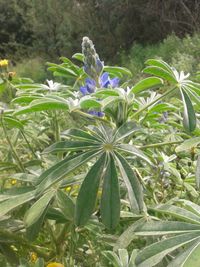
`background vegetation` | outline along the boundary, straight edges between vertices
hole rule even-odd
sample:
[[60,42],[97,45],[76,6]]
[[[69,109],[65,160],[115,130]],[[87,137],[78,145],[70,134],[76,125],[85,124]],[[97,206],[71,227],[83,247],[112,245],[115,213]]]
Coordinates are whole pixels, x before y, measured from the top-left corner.
[[[2,137],[0,143],[0,266],[13,267],[94,267],[148,267],[199,267],[200,235],[200,132],[199,128],[200,88],[199,82],[200,58],[200,4],[198,0],[122,0],[0,0],[0,133]],[[81,51],[80,43],[83,36],[88,36],[93,40],[100,59],[96,53],[90,40],[85,37],[83,53],[73,54]]]

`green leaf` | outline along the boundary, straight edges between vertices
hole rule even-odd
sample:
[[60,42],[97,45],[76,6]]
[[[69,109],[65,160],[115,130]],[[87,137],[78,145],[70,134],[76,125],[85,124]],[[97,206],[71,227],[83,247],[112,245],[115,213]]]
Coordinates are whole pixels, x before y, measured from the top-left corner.
[[129,258],[128,251],[125,249],[119,249],[118,252],[120,260],[120,261],[122,264],[122,266],[128,266]]
[[85,178],[82,184],[77,198],[75,216],[75,221],[77,226],[81,226],[85,225],[92,214],[94,210],[97,194],[101,177],[102,177],[105,163],[106,154],[104,153],[90,169]]
[[175,152],[180,152],[189,150],[196,147],[200,144],[200,137],[195,137],[184,141],[181,145],[177,146],[175,150],[177,151]]
[[163,83],[162,79],[155,77],[150,77],[146,78],[140,81],[131,88],[131,92],[135,94],[136,94],[148,89],[158,87],[162,85],[163,85]]
[[40,217],[44,214],[45,210],[47,210],[47,208],[51,200],[54,196],[55,195],[55,191],[53,190],[46,192],[40,199],[36,201],[26,213],[24,218],[24,222],[27,228],[28,227],[29,227],[38,221]]
[[24,126],[22,122],[15,118],[8,116],[3,116],[3,119],[5,123],[6,123],[8,127],[13,128],[23,129]]
[[69,140],[71,141],[63,141],[57,142],[50,146],[45,149],[42,154],[49,153],[61,152],[72,151],[78,151],[83,150],[90,149],[94,148],[95,149],[99,147],[101,145],[97,143],[95,144],[90,141],[91,142],[81,141],[75,141]]
[[123,267],[118,256],[117,256],[115,252],[109,251],[104,251],[103,254],[109,261],[110,264],[111,262],[113,266],[116,267]]
[[119,93],[114,89],[110,89],[106,88],[108,89],[97,89],[99,90],[92,94],[92,95],[97,97],[101,97],[104,96],[102,97],[113,96],[119,96]]
[[173,74],[164,69],[160,67],[154,66],[150,66],[146,67],[143,71],[145,73],[157,76],[168,81],[174,82],[175,83],[177,82],[176,79],[175,79]]
[[122,178],[123,178],[127,188],[130,202],[133,212],[138,213],[142,212],[143,210],[143,194],[141,185],[134,173],[132,169],[126,160],[120,154],[115,152],[116,158],[117,156],[117,161],[120,171]]
[[77,77],[77,73],[72,70],[72,69],[68,67],[64,67],[60,65],[56,65],[58,66],[53,66],[48,68],[48,70],[53,71],[55,76],[67,77],[71,76],[73,77]]
[[168,71],[168,72],[173,74],[172,68],[167,63],[160,59],[148,59],[145,63],[146,65],[155,66],[159,67],[167,71]]
[[70,137],[75,138],[79,140],[83,140],[91,142],[93,141],[98,142],[102,140],[97,137],[85,131],[78,129],[70,129],[68,130],[63,132],[63,134]]
[[123,125],[119,127],[114,135],[113,140],[116,142],[118,142],[129,136],[138,130],[138,128],[135,122],[131,121],[127,122],[126,121]]
[[197,189],[200,189],[200,155],[198,155],[196,165],[196,173],[195,171],[196,183]]
[[181,203],[183,207],[187,210],[188,210],[197,215],[200,216],[200,206],[191,201],[184,199],[179,199],[175,202],[180,203]]
[[135,262],[136,257],[138,253],[138,250],[136,249],[134,249],[131,254],[128,267],[136,267]]
[[36,237],[37,238],[43,224],[45,216],[46,216],[46,211],[48,210],[45,210],[38,219],[35,223],[26,228],[26,235],[29,241],[31,242],[35,241]]
[[24,96],[25,95],[17,97],[12,100],[12,103],[24,104],[28,104],[32,102],[32,101],[37,99],[42,97],[40,96],[34,96],[30,95]]
[[90,98],[87,99],[83,98],[82,98],[80,102],[80,107],[84,109],[96,108],[100,108],[101,107],[101,103],[98,101],[94,99]]
[[58,206],[61,210],[66,219],[67,219],[71,221],[73,221],[74,217],[75,205],[72,199],[66,194],[63,191],[59,190],[58,189],[57,196],[57,200]]
[[61,211],[60,209],[51,207],[52,206],[49,206],[47,212],[45,216],[48,219],[57,221],[55,222],[57,223],[66,223],[68,221]]
[[189,233],[180,235],[166,239],[163,240],[155,243],[143,249],[137,256],[135,262],[137,267],[150,267],[154,266],[160,262],[166,255],[180,247],[193,241],[194,241],[199,238],[199,232],[195,233]]
[[196,118],[194,109],[191,101],[188,95],[184,90],[180,90],[181,92],[184,109],[183,120],[183,125],[186,130],[186,131],[191,132],[195,130],[196,126]]
[[175,218],[180,219],[178,220],[183,220],[187,222],[193,223],[200,224],[200,216],[198,216],[195,214],[183,208],[168,204],[163,204],[156,208],[152,208],[148,209],[150,210],[161,213],[162,214],[167,214],[173,216]]
[[119,221],[120,215],[120,202],[119,187],[117,173],[113,157],[111,155],[108,164],[106,168],[106,172],[105,172],[103,185],[101,201],[101,215],[103,224],[109,229],[114,229],[117,225]]
[[92,151],[86,152],[76,155],[68,157],[53,166],[47,170],[43,173],[41,175],[38,179],[38,187],[36,191],[37,194],[40,194],[48,188],[50,187],[61,180],[68,174],[76,169],[100,153],[99,151],[94,150]]
[[200,257],[199,259],[200,247],[200,239],[196,242],[194,242],[194,244],[188,247],[183,251],[180,252],[175,258],[167,267],[199,267]]
[[109,74],[113,74],[119,77],[121,77],[121,75],[125,75],[132,76],[132,74],[130,70],[126,68],[122,67],[108,66],[104,66],[103,70],[106,72],[111,73]]
[[65,101],[59,101],[55,99],[55,100],[48,98],[42,98],[44,99],[40,99],[32,101],[29,106],[25,107],[22,108],[14,112],[14,115],[18,115],[35,112],[41,111],[52,110],[68,110],[69,107],[67,102]]
[[119,237],[117,240],[113,249],[116,251],[121,248],[127,248],[128,246],[136,236],[135,235],[135,230],[139,227],[137,226],[143,225],[146,220],[145,218],[141,218],[135,222],[127,228],[125,230]]
[[122,145],[118,145],[117,148],[118,150],[131,154],[140,158],[144,160],[149,164],[152,166],[153,166],[153,165],[149,158],[139,149],[138,149],[132,145],[128,144],[120,144]]
[[20,206],[25,203],[26,203],[35,198],[35,189],[34,191],[26,192],[28,193],[21,194],[17,196],[10,197],[10,198],[0,203],[0,217],[3,216],[12,210]]
[[84,61],[84,57],[82,53],[76,53],[71,57],[78,60],[82,62]]
[[154,222],[149,222],[143,223],[137,226],[137,227],[135,230],[135,235],[146,236],[169,235],[170,234],[181,234],[189,232],[191,233],[194,232],[200,232],[200,225],[190,223],[175,221],[152,221]]

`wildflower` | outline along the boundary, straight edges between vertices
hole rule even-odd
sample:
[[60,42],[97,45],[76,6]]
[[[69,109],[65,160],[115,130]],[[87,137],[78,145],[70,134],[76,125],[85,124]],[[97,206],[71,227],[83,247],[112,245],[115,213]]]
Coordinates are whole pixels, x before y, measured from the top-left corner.
[[2,60],[0,60],[0,67],[7,67],[8,65],[8,60],[4,59]]
[[45,267],[64,267],[64,265],[60,263],[54,262],[50,263]]
[[48,90],[51,91],[57,91],[63,86],[59,83],[55,82],[55,83],[51,80],[45,80],[47,81],[47,85],[43,85],[43,88]]
[[12,185],[14,185],[18,182],[17,181],[16,179],[12,179],[11,182]]
[[100,84],[102,88],[106,88],[110,87],[115,88],[119,85],[119,78],[116,77],[112,79],[111,80],[107,72],[105,72],[105,74],[104,72],[100,78]]
[[105,115],[102,111],[98,111],[92,110],[88,112],[90,115],[98,116],[99,117],[103,117]]
[[35,252],[31,252],[30,257],[30,261],[34,263],[35,263],[38,258],[37,254]]
[[100,60],[98,55],[95,50],[93,42],[87,37],[83,37],[82,48],[82,52],[84,56],[84,70],[90,77],[96,81],[97,81],[103,69],[103,67],[104,63]]
[[[112,79],[109,76],[107,72],[105,72],[100,76],[99,83],[101,88],[109,88],[107,87],[116,88],[119,84],[119,78],[116,77]],[[87,78],[86,78],[85,82],[85,86],[80,87],[80,90],[83,95],[91,94],[91,93],[95,92],[96,87],[96,83],[93,79]]]
[[71,191],[72,187],[71,186],[67,186],[65,189],[67,192]]

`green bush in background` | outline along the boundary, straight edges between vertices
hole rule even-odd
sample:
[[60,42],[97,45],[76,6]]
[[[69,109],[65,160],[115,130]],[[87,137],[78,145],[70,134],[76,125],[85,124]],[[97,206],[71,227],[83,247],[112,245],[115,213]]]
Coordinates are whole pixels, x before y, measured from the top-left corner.
[[140,71],[144,68],[144,62],[149,58],[159,58],[170,63],[176,68],[181,69],[186,72],[195,73],[199,70],[200,50],[199,51],[200,43],[200,34],[197,33],[192,36],[187,35],[186,37],[182,39],[173,34],[169,36],[161,42],[157,44],[145,46],[137,43],[133,44],[132,48],[127,52],[121,52],[121,64],[129,68],[136,75],[138,75]]

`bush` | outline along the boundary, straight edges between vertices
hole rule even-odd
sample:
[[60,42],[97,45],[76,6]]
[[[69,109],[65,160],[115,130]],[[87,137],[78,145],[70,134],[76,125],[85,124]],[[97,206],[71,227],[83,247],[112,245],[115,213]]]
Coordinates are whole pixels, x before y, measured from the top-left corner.
[[17,66],[13,66],[14,71],[16,72],[17,76],[22,77],[27,77],[31,79],[35,82],[45,82],[46,78],[47,80],[49,75],[50,77],[50,73],[47,73],[44,59],[39,58],[35,58],[29,59],[31,58],[27,58],[25,59],[24,59],[20,62],[15,65]]
[[144,67],[144,62],[149,58],[159,58],[172,64],[173,66],[186,72],[194,73],[198,71],[200,66],[199,64],[200,58],[200,49],[199,51],[200,43],[200,34],[197,33],[192,36],[189,35],[182,39],[178,37],[174,34],[169,36],[161,42],[157,44],[153,45],[149,45],[145,46],[137,43],[133,44],[132,48],[127,52],[122,52],[120,56],[121,60],[121,64],[127,67],[137,76],[141,71]]

